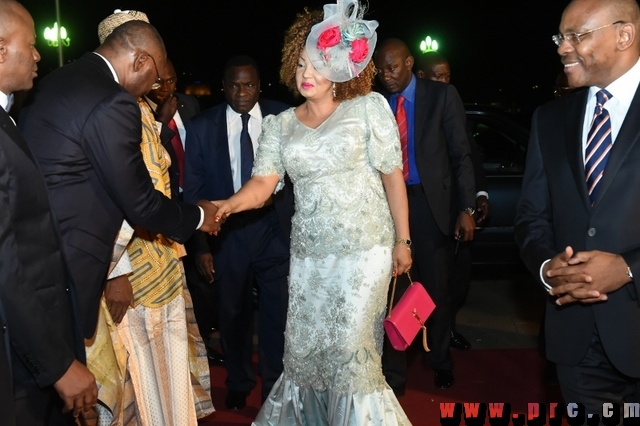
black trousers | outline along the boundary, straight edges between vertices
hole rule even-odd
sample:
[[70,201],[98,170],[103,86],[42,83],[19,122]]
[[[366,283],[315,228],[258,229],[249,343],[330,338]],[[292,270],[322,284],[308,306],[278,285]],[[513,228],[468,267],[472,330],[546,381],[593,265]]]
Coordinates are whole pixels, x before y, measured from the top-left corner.
[[607,356],[602,344],[596,327],[594,327],[591,343],[582,361],[574,366],[565,366],[557,364],[557,374],[565,403],[576,403],[583,404],[586,413],[598,414],[602,421],[603,403],[615,403],[622,407],[624,402],[635,403],[640,403],[640,378],[633,378],[625,375],[615,368]]
[[[39,387],[28,369],[22,363],[15,353],[12,352],[12,365],[14,397],[13,406],[15,410],[15,424],[19,426],[76,426],[72,413],[62,414],[63,402],[53,387],[49,386],[43,389]],[[6,423],[4,419],[0,419],[0,424],[12,425],[11,419],[7,419]],[[0,405],[5,403],[0,401]]]
[[[418,281],[422,283],[433,300],[436,306],[427,323],[429,346],[431,350],[427,355],[429,364],[433,370],[451,370],[453,366],[449,345],[451,329],[450,298],[448,287],[449,263],[448,251],[449,243],[448,238],[439,229],[433,217],[424,194],[409,194],[409,218],[412,241],[413,264],[411,274],[414,281]],[[382,362],[384,375],[389,385],[393,388],[403,387],[406,382],[407,361],[406,352],[394,350],[385,336]],[[407,279],[398,279],[398,286],[396,290],[396,301],[401,297],[409,283]]]
[[272,208],[263,213],[236,214],[231,216],[224,225],[230,230],[223,248],[229,251],[229,263],[222,268],[216,266],[215,285],[219,306],[219,327],[228,375],[225,384],[230,391],[249,392],[257,382],[252,367],[253,341],[253,284],[257,282],[259,293],[258,328],[259,369],[262,380],[262,397],[264,401],[283,369],[284,335],[288,297],[289,251],[288,242],[283,233],[275,210]]
[[452,330],[456,330],[456,318],[457,314],[464,304],[469,290],[471,278],[472,256],[470,245],[472,243],[462,242],[452,242],[449,246],[450,265],[449,290],[451,297],[451,326]]

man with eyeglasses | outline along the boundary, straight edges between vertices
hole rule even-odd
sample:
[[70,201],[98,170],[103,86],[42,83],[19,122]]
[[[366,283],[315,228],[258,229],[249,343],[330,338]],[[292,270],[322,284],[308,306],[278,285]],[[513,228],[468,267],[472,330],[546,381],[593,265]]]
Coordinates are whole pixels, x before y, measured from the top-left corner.
[[635,0],[574,0],[565,8],[560,25],[560,34],[553,36],[570,86],[580,88],[538,109],[533,116],[531,137],[521,196],[515,224],[515,235],[523,260],[549,293],[545,322],[547,357],[555,363],[565,403],[583,403],[587,413],[603,414],[603,403],[640,402],[640,286],[633,276],[640,277],[640,201],[637,196],[640,191],[640,92],[638,88],[640,80],[640,10]]
[[[115,239],[124,217],[131,223],[164,235],[178,242],[185,242],[196,229],[208,232],[218,231],[220,224],[215,221],[216,207],[204,201],[195,206],[173,201],[155,190],[140,151],[142,129],[140,108],[136,99],[149,90],[159,78],[158,66],[164,67],[166,55],[164,44],[156,30],[147,23],[137,20],[124,23],[113,31],[95,51],[70,64],[56,70],[42,80],[34,95],[21,112],[19,124],[46,180],[52,208],[60,224],[62,245],[71,275],[77,286],[79,313],[79,326],[87,339],[94,335],[100,298],[104,288]],[[127,294],[121,294],[121,299],[128,300]]]

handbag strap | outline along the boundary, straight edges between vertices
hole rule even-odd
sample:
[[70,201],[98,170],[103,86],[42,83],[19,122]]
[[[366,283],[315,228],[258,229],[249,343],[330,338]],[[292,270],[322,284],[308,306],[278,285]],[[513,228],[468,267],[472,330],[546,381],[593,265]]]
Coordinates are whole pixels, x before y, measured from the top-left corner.
[[[397,275],[393,276],[392,291],[389,301],[388,316],[386,317],[390,317],[393,306],[393,301],[395,297],[396,288],[397,284]],[[409,271],[406,271],[406,275],[408,276],[410,283],[410,285],[413,285],[413,281],[411,278]]]

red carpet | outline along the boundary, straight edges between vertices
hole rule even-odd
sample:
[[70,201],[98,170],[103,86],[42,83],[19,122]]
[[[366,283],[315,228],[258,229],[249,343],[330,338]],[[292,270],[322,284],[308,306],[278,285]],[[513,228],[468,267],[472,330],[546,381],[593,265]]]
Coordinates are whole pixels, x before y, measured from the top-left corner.
[[[442,390],[435,387],[433,383],[433,372],[422,365],[422,353],[412,350],[409,355],[410,362],[406,394],[399,400],[410,420],[417,426],[440,425],[440,402],[493,403],[511,403],[511,413],[526,413],[528,402],[548,403],[553,402],[562,403],[558,386],[543,385],[543,377],[547,364],[536,349],[497,349],[487,350],[453,351],[455,365],[454,370],[456,382],[450,389]],[[227,411],[224,405],[226,390],[224,383],[227,371],[222,367],[211,367],[213,404],[218,411],[200,421],[200,426],[224,426],[249,425],[259,410],[260,399],[259,384],[247,399],[247,408],[233,412]]]

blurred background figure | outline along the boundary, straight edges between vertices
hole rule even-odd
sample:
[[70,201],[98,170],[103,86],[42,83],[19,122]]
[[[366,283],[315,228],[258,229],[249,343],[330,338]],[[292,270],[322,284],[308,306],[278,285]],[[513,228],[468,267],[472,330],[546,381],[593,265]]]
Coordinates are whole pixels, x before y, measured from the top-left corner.
[[439,81],[448,84],[450,83],[450,79],[451,73],[449,64],[445,57],[436,51],[428,51],[421,54],[416,61],[415,67],[415,71],[418,78],[427,79],[435,81]]
[[[457,349],[466,350],[471,349],[471,343],[460,333],[456,329],[456,320],[457,314],[464,304],[471,280],[472,256],[470,247],[471,241],[457,241],[451,246],[450,253],[451,267],[449,281],[451,295],[452,319],[450,346]],[[484,171],[482,153],[468,128],[467,129],[471,151],[471,158],[473,165],[476,191],[475,216],[477,225],[482,225],[486,220],[490,211],[490,207],[486,176]],[[420,55],[415,65],[416,74],[419,78],[442,82],[449,85],[451,74],[449,63],[443,55],[435,51],[429,51]],[[456,222],[457,214],[454,209],[452,224]]]

